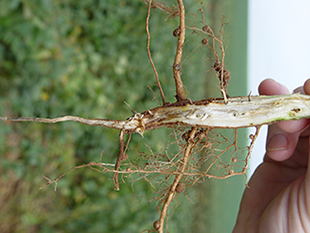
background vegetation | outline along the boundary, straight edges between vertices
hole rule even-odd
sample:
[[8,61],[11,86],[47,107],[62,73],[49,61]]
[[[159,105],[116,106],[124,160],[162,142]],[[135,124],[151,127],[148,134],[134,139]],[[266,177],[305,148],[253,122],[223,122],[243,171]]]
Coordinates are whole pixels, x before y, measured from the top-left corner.
[[[147,11],[145,3],[140,0],[123,1],[107,0],[60,1],[50,0],[2,0],[0,4],[0,116],[24,116],[55,117],[67,115],[95,118],[106,118],[123,120],[132,115],[130,108],[123,102],[126,101],[133,110],[140,112],[158,105],[150,88],[158,95],[152,68],[149,63],[146,50],[145,22]],[[136,179],[132,185],[125,177],[125,183],[121,183],[119,192],[113,190],[114,185],[111,179],[114,174],[102,174],[90,169],[74,170],[59,181],[56,193],[51,186],[39,191],[40,187],[46,183],[42,175],[53,178],[74,166],[94,161],[99,161],[101,152],[105,162],[115,163],[118,152],[118,131],[93,127],[70,122],[51,125],[28,123],[5,124],[0,121],[0,153],[1,159],[0,174],[0,232],[139,232],[151,226],[158,216],[156,201],[148,202],[155,196],[152,187],[145,181]],[[188,32],[184,57],[186,61],[182,66],[182,77],[192,100],[197,100],[213,96],[217,93],[215,73],[207,72],[213,64],[212,55],[201,43],[201,38]],[[172,67],[176,44],[172,32],[178,25],[177,19],[172,19],[155,9],[151,15],[150,25],[151,33],[151,51],[168,101],[174,102],[174,81],[172,77]],[[176,214],[170,216],[169,228],[171,232],[206,232],[211,222],[206,221],[209,215],[208,208],[212,195],[209,184],[196,184],[194,193],[191,189],[186,196],[178,199]],[[165,141],[169,141],[167,128],[146,133],[143,141],[139,135],[134,135],[130,146],[139,151],[148,151],[146,144],[160,149]],[[223,1],[203,1],[206,20],[213,28],[217,28],[221,22],[220,12],[223,7]],[[184,3],[193,22],[199,19],[200,1],[196,0]],[[176,5],[174,1],[165,1],[169,6]],[[203,217],[201,211],[201,206],[205,207]]]

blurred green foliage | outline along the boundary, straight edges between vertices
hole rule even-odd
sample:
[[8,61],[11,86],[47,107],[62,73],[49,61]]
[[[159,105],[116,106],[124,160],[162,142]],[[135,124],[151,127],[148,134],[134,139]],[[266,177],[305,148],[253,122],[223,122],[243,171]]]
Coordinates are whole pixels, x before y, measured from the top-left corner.
[[[159,100],[154,74],[147,57],[145,25],[147,10],[145,3],[139,0],[102,0],[1,0],[0,5],[0,115],[4,116],[55,117],[67,115],[95,118],[125,119],[133,114],[124,101],[138,112],[160,105],[153,98],[153,94],[148,87],[151,87]],[[121,183],[119,193],[113,190],[112,174],[102,174],[88,168],[72,171],[59,181],[56,193],[51,186],[39,191],[40,187],[46,182],[41,175],[53,178],[74,166],[94,161],[99,162],[101,150],[103,162],[115,163],[118,151],[118,132],[114,130],[87,126],[71,122],[48,125],[36,123],[0,123],[0,193],[0,232],[139,232],[147,228],[152,228],[152,224],[159,216],[156,201],[149,202],[139,195],[151,200],[154,196],[151,186],[144,180],[134,182],[134,193],[130,182],[125,178],[126,183]],[[151,41],[151,51],[168,101],[174,101],[174,81],[172,77],[172,67],[176,45],[172,32],[178,25],[177,19],[170,19],[158,10],[152,10],[150,23]],[[188,32],[185,49],[186,62],[182,66],[182,77],[192,100],[209,97],[206,91],[206,72],[212,66],[212,55],[209,61],[207,50],[203,46],[196,50],[202,39]],[[190,211],[192,203],[181,195],[178,199],[179,206],[170,218],[170,232],[190,232],[195,216]],[[143,139],[138,135],[134,135],[130,146],[138,151],[147,151],[146,143],[159,151],[163,142],[168,142],[169,129],[162,129],[146,133]],[[192,15],[193,22],[199,19],[200,1],[196,0],[189,4],[185,1],[188,15]],[[175,1],[166,1],[168,6],[176,5]],[[197,196],[188,194],[194,203]],[[208,0],[203,4],[208,10]]]

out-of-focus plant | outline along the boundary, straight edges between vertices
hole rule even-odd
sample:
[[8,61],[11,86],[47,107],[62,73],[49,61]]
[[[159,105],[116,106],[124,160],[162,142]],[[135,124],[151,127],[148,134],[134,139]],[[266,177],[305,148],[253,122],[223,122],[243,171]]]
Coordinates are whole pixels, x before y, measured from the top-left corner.
[[[9,123],[1,126],[2,179],[4,196],[0,200],[4,214],[0,214],[3,232],[26,231],[99,231],[137,231],[136,224],[141,229],[147,228],[147,223],[153,219],[153,229],[147,232],[168,230],[169,217],[182,197],[187,197],[193,185],[207,178],[225,179],[232,176],[245,174],[249,158],[261,125],[309,117],[308,96],[300,95],[231,97],[228,90],[231,74],[226,67],[226,49],[224,27],[228,21],[222,14],[218,33],[214,30],[204,12],[204,5],[195,2],[198,7],[186,9],[182,0],[178,0],[175,5],[156,1],[90,1],[76,2],[68,0],[63,2],[49,1],[20,1],[2,2],[0,37],[1,94],[0,99],[2,120]],[[216,98],[202,99],[205,68],[205,63],[210,64],[207,69],[215,77],[213,85],[220,95]],[[57,192],[52,194],[43,189],[39,194],[30,190],[40,182],[36,170],[41,170],[48,183],[40,188],[54,184]],[[13,121],[28,121],[51,123],[74,121],[89,125],[116,129],[120,132],[69,123],[49,126],[39,124],[17,123]],[[256,127],[256,134],[249,134],[249,141],[246,147],[239,144],[239,128]],[[158,218],[153,207],[146,207],[147,202],[137,202],[127,193],[133,190],[147,200],[157,199]],[[116,193],[112,190],[112,182],[117,191],[121,184],[123,192]],[[132,182],[132,187],[122,183],[128,179]],[[54,173],[60,170],[68,170],[59,176]],[[172,222],[173,229],[178,232],[179,227]],[[82,170],[75,176],[69,171]],[[152,31],[165,21],[165,26]],[[217,129],[228,129],[225,134]],[[191,229],[189,224],[187,229],[181,228],[187,232]],[[64,182],[58,182],[66,175]],[[140,211],[147,208],[147,214]],[[156,133],[148,133],[156,128]],[[146,137],[141,139],[136,133]]]
[[[133,1],[75,1],[71,0],[61,1],[6,0],[0,2],[0,115],[11,116],[19,116],[56,117],[69,114],[83,117],[121,119],[131,114],[131,110],[140,111],[157,106],[152,91],[157,95],[157,89],[152,69],[147,60],[145,22],[147,11],[145,3],[139,0]],[[117,131],[69,123],[52,125],[24,123],[10,124],[0,123],[1,185],[0,212],[0,232],[51,232],[55,231],[110,232],[135,231],[147,228],[157,214],[156,207],[143,199],[137,198],[137,194],[151,200],[153,196],[152,188],[144,182],[135,181],[133,187],[128,183],[123,184],[120,192],[115,192],[113,188],[112,175],[100,175],[91,169],[84,169],[67,174],[65,179],[60,181],[56,192],[46,189],[38,191],[44,181],[42,175],[53,177],[73,166],[99,160],[102,151],[102,159],[114,163],[118,153]],[[171,32],[178,26],[178,19],[166,19],[167,15],[161,14],[152,14],[150,21],[152,57],[156,65],[169,102],[174,101],[174,82],[171,78],[175,41]],[[206,59],[206,51],[196,51],[197,57],[189,56],[182,69],[182,77],[193,99],[207,97],[201,84],[205,83]],[[167,129],[161,129],[154,133],[145,134],[142,144],[138,135],[133,135],[130,145],[138,151],[150,152],[144,143],[160,149],[164,142],[170,142]],[[191,54],[201,39],[189,33],[188,38],[196,43],[190,43],[184,48],[187,55]],[[188,6],[188,12],[197,12],[200,2],[196,0],[192,7]],[[181,222],[191,218],[190,213],[174,217]],[[170,225],[178,232],[179,227],[171,218]],[[191,79],[193,72],[199,79]]]

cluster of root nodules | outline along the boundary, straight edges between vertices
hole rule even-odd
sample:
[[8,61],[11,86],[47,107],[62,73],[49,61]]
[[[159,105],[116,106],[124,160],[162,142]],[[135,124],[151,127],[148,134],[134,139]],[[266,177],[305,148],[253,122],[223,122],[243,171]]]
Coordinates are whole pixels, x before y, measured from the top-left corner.
[[[128,180],[133,184],[139,180],[143,180],[149,183],[155,191],[155,199],[159,201],[158,208],[160,218],[154,222],[155,230],[158,224],[164,224],[164,219],[168,212],[170,203],[179,195],[186,195],[188,189],[196,183],[207,178],[224,179],[236,175],[245,175],[245,174],[252,148],[259,132],[259,128],[257,128],[256,133],[249,135],[247,145],[238,145],[238,137],[245,137],[245,133],[244,129],[224,129],[194,128],[177,126],[170,129],[170,141],[159,151],[146,144],[146,150],[143,152],[128,148],[128,143],[121,145],[125,147],[126,158],[115,168],[118,161],[99,162],[93,162],[72,168],[63,174],[53,180],[46,178],[48,181],[47,185],[53,184],[57,185],[57,181],[70,171],[75,169],[89,167],[101,173],[113,173],[121,176],[117,178],[121,181],[118,187],[121,189],[122,183]],[[168,226],[167,218],[164,225]],[[104,159],[104,154],[100,159]]]
[[[183,193],[187,187],[191,186],[201,179],[207,178],[224,179],[236,175],[245,175],[245,174],[252,148],[258,134],[259,128],[257,128],[256,133],[248,136],[248,142],[246,145],[242,144],[238,144],[238,137],[244,138],[246,133],[243,129],[214,129],[202,128],[196,132],[193,140],[191,140],[193,145],[185,168],[182,172],[178,169],[184,164],[183,158],[186,146],[188,144],[190,128],[184,127],[175,127],[171,129],[171,141],[159,151],[146,144],[145,152],[139,152],[133,149],[127,149],[128,158],[121,163],[118,170],[115,170],[115,161],[101,162],[93,162],[72,168],[68,171],[79,168],[90,167],[102,173],[116,173],[122,175],[119,179],[125,182],[127,178],[132,182],[143,180],[147,181],[151,186],[157,190],[160,199],[165,196],[165,192],[169,189],[170,185],[167,181],[169,181],[169,177],[173,177],[177,175],[182,175],[181,183],[176,190],[177,193]],[[56,182],[67,173],[67,172],[52,180],[49,180],[48,185]]]
[[[106,173],[107,172],[122,174],[121,180],[124,181],[128,178],[133,182],[143,179],[151,184],[152,187],[162,188],[162,186],[169,187],[169,184],[166,182],[170,176],[183,175],[182,181],[187,187],[192,185],[202,178],[206,178],[224,179],[232,176],[245,174],[252,148],[258,134],[258,128],[256,133],[248,136],[248,141],[247,145],[242,144],[238,144],[238,137],[244,138],[246,132],[242,129],[208,129],[203,128],[197,131],[193,143],[193,147],[185,171],[180,172],[179,168],[183,162],[182,160],[190,132],[190,128],[184,127],[173,127],[170,136],[176,138],[162,148],[161,151],[157,151],[150,146],[145,144],[147,150],[143,152],[130,149],[127,152],[128,156],[126,161],[123,161],[118,170],[115,170],[115,161],[103,162],[93,162],[73,168],[74,169],[85,167],[91,167],[100,172]],[[182,193],[181,188],[177,193]]]
[[[144,152],[139,152],[129,148],[127,152],[129,158],[121,164],[117,173],[129,178],[134,182],[141,179],[150,183],[152,187],[160,191],[169,189],[170,185],[166,182],[171,177],[182,174],[182,181],[187,187],[192,185],[202,178],[210,178],[223,179],[235,175],[245,174],[248,158],[250,155],[250,145],[255,141],[255,135],[248,136],[248,145],[238,144],[238,137],[244,138],[246,133],[244,129],[212,129],[204,128],[197,130],[193,141],[192,139],[193,146],[185,170],[180,172],[179,168],[184,164],[183,158],[187,144],[188,144],[190,128],[184,127],[174,127],[170,135],[172,139],[167,145],[162,147],[161,151],[157,151],[149,145],[145,145],[146,149]],[[107,166],[101,171],[106,171],[117,172]],[[178,189],[177,193],[181,193],[182,189]]]
[[[259,131],[258,127],[256,133],[248,136],[247,144],[239,144],[238,141],[245,141],[237,139],[244,138],[246,133],[245,129],[216,129],[202,128],[196,130],[194,137],[190,138],[190,135],[193,129],[185,127],[174,127],[171,132],[171,143],[166,145],[161,151],[156,151],[150,146],[146,146],[148,151],[131,156],[132,151],[128,151],[129,156],[128,161],[124,162],[119,171],[129,178],[133,184],[137,181],[142,180],[146,181],[154,188],[156,197],[154,199],[159,200],[158,209],[160,216],[168,214],[162,212],[167,204],[167,200],[171,202],[179,195],[187,195],[187,191],[197,182],[202,181],[206,178],[224,179],[236,175],[246,175],[246,170],[253,145]],[[189,157],[185,160],[186,152],[190,142],[192,145]],[[153,222],[156,230],[160,219]],[[167,220],[164,225],[169,225]]]
[[201,4],[199,11],[202,17],[198,17],[191,21],[188,18],[187,20],[191,26],[187,25],[187,29],[192,30],[192,32],[201,38],[201,46],[204,46],[212,52],[214,61],[213,69],[216,71],[219,82],[219,88],[222,94],[226,103],[228,96],[227,92],[227,88],[231,75],[230,71],[226,70],[224,65],[225,55],[224,30],[224,26],[228,24],[227,18],[223,15],[220,29],[218,33],[215,33],[213,29],[205,21],[203,9]]
[[[246,131],[243,129],[214,129],[202,128],[196,132],[193,142],[193,149],[191,150],[191,154],[185,169],[182,174],[183,175],[182,182],[186,184],[186,187],[191,186],[199,180],[206,177],[211,178],[223,179],[235,175],[245,174],[248,160],[252,146],[256,138],[256,134],[252,134],[247,137],[248,141],[247,145],[238,143],[238,138],[243,137],[244,139]],[[183,157],[188,140],[190,129],[185,127],[172,128],[172,133],[171,135],[175,137],[175,143],[177,146],[177,153],[169,152],[169,147],[174,145],[168,145],[164,150],[157,154],[152,151],[146,155],[141,156],[140,159],[144,159],[145,163],[144,167],[139,167],[145,170],[151,171],[162,177],[162,180],[167,180],[168,176],[173,176],[179,174],[179,168],[183,162]],[[170,185],[164,184],[168,187]]]

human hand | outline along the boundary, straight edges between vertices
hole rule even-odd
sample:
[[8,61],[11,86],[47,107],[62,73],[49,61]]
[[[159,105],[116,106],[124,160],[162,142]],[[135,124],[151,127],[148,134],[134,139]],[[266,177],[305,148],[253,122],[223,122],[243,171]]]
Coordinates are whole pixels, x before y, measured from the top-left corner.
[[[242,199],[234,233],[241,233],[245,232],[249,233],[260,232],[266,233],[270,232],[275,233],[280,233],[310,232],[310,170],[308,170],[309,144],[309,138],[310,130],[308,126],[310,123],[310,118],[296,121],[283,122],[269,126],[266,146],[267,148],[263,163],[258,167],[249,182],[248,187],[244,192]],[[288,89],[280,84],[271,79],[267,79],[260,84],[259,91],[261,95],[274,95],[289,94]],[[303,88],[297,88],[295,92],[310,94],[310,79],[305,82]]]

